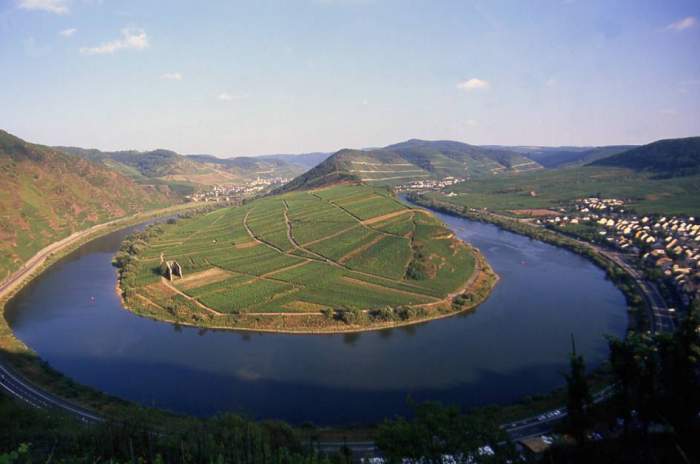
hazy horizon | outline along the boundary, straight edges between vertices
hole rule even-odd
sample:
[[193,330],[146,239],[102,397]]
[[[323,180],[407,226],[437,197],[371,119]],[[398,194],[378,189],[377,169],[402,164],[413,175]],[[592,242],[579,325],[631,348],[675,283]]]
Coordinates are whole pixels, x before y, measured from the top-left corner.
[[535,2],[503,1],[298,0],[283,2],[231,2],[193,6],[185,1],[7,0],[0,2],[0,68],[13,71],[0,74],[0,127],[33,143],[94,148],[106,151],[167,149],[186,154],[213,154],[221,157],[330,152],[343,148],[383,146],[412,138],[461,141],[475,145],[578,146],[642,144],[660,139],[700,135],[700,22],[700,3],[688,0],[665,2],[628,0],[612,5],[602,1],[555,0]]

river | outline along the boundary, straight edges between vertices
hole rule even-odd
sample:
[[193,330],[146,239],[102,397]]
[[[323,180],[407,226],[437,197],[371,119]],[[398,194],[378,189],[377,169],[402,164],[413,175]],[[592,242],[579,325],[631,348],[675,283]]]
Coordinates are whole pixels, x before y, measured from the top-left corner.
[[142,318],[123,309],[115,292],[116,272],[110,262],[122,239],[137,227],[115,232],[85,244],[40,275],[7,304],[6,316],[16,335],[54,368],[78,382],[122,398],[178,412],[206,416],[225,411],[237,412],[256,418],[276,418],[299,424],[309,422],[320,425],[365,424],[410,411],[407,400],[435,400],[467,406],[510,403],[528,395],[543,394],[563,385],[572,332],[579,352],[584,355],[589,368],[599,365],[607,356],[606,334],[623,336],[627,323],[625,297],[606,278],[604,272],[585,259],[565,250],[499,229],[495,226],[436,213],[458,236],[481,250],[501,279],[491,296],[475,312],[409,327],[356,334],[326,335],[294,335],[204,330],[173,325]]

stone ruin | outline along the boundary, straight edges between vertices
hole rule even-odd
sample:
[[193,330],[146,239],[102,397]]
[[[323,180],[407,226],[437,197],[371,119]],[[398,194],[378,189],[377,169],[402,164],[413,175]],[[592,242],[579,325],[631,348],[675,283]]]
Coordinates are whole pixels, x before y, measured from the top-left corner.
[[177,261],[173,260],[165,260],[162,252],[160,256],[161,268],[161,272],[164,277],[171,281],[174,280],[175,277],[182,278],[184,273],[181,265]]

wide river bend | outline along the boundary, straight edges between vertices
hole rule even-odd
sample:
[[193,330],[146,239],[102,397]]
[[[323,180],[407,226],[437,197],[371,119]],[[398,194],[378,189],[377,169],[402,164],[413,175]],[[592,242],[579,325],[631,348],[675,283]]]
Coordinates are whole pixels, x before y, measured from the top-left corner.
[[280,418],[294,423],[355,424],[376,422],[384,417],[409,413],[406,399],[439,401],[470,406],[512,402],[526,395],[542,394],[562,385],[572,333],[590,368],[602,363],[607,353],[606,334],[623,336],[627,322],[625,298],[599,268],[574,253],[484,224],[436,213],[459,237],[479,248],[501,278],[491,296],[475,312],[410,327],[354,334],[326,335],[296,335],[204,330],[176,326],[139,317],[123,309],[115,292],[116,272],[110,263],[123,238],[138,227],[118,231],[85,244],[40,275],[7,304],[6,316],[16,335],[55,368],[78,382],[122,398],[183,413],[205,416],[228,410],[259,418]]

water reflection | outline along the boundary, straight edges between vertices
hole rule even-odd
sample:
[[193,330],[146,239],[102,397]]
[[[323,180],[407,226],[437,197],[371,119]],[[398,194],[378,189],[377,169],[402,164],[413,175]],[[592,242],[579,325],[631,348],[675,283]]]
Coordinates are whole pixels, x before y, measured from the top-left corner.
[[359,332],[355,332],[357,333],[347,333],[343,334],[343,342],[347,345],[351,346],[355,346],[355,345],[360,338],[361,337],[361,333]]

